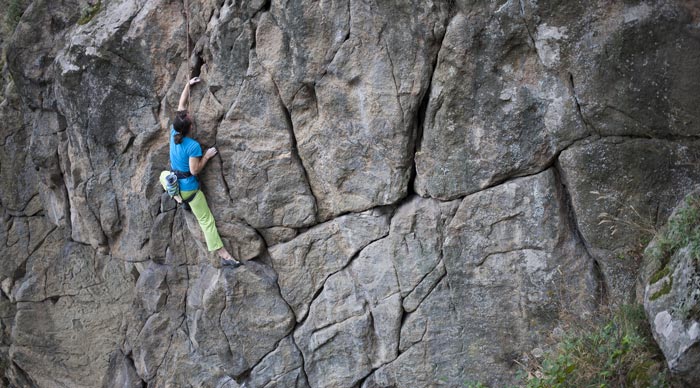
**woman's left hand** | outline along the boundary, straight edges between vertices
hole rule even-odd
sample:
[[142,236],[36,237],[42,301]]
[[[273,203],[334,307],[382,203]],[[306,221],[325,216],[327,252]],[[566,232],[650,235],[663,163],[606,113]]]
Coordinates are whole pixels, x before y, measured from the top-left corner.
[[189,85],[193,85],[200,82],[202,80],[198,77],[194,77],[189,80]]

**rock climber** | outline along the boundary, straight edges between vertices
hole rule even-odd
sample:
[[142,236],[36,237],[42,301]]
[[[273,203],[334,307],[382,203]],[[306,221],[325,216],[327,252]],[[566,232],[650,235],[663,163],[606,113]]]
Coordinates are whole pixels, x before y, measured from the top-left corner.
[[[221,265],[238,267],[241,263],[232,257],[224,246],[216,226],[214,217],[208,206],[204,193],[200,190],[197,176],[203,169],[209,160],[217,154],[217,149],[213,147],[208,149],[202,155],[202,149],[199,143],[191,137],[196,130],[193,120],[186,109],[190,91],[190,87],[200,82],[199,77],[194,77],[188,81],[183,90],[180,97],[177,111],[170,129],[169,143],[170,149],[169,153],[172,172],[176,174],[180,189],[180,195],[175,197],[176,201],[188,203],[191,210],[197,219],[205,237],[207,247],[210,252],[216,251],[221,260]],[[166,178],[171,172],[163,171],[160,176],[160,181],[164,188],[166,187]]]

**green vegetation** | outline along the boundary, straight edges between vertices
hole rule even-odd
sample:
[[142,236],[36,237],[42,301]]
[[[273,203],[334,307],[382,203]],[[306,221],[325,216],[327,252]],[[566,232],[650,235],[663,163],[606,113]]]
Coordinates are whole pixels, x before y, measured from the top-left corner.
[[671,291],[673,283],[673,278],[669,276],[669,279],[664,281],[663,285],[660,289],[650,296],[650,300],[653,301],[657,300],[660,297],[667,294]]
[[10,35],[14,30],[18,24],[24,11],[27,7],[26,0],[10,0],[8,5],[4,19],[2,20],[4,32]]
[[650,284],[654,284],[666,276],[670,273],[670,269],[668,265],[667,265],[663,267],[663,268],[652,275],[649,281]]
[[674,216],[670,218],[666,229],[662,232],[658,238],[656,249],[652,253],[653,259],[659,260],[664,267],[667,264],[672,254],[677,250],[684,247],[689,247],[691,255],[697,260],[700,259],[700,197],[696,196],[688,196],[685,201],[685,206],[679,209]]
[[529,388],[630,387],[669,387],[669,377],[663,358],[652,337],[641,305],[621,307],[619,311],[609,314],[601,320],[590,323],[588,327],[578,327],[569,331],[555,347],[553,351],[545,355],[543,361],[525,372],[525,386]]
[[82,25],[86,24],[91,21],[94,17],[100,10],[102,5],[100,0],[98,0],[95,4],[89,5],[81,11],[81,16],[77,23],[78,25]]

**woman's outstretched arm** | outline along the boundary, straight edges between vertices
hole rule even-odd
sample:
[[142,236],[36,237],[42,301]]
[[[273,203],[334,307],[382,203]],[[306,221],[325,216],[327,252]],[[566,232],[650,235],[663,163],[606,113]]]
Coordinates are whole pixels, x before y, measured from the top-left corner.
[[178,105],[178,111],[182,111],[187,109],[187,101],[189,97],[190,91],[190,85],[193,85],[201,81],[199,77],[192,77],[194,78],[190,79],[184,88],[181,94]]

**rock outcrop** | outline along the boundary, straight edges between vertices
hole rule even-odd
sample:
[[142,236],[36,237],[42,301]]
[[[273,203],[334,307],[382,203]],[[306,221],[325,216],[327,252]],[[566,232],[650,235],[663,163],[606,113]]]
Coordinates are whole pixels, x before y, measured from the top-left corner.
[[[0,247],[0,358],[2,385],[28,387],[162,387],[171,386],[252,387],[399,387],[460,386],[466,381],[501,386],[514,384],[519,363],[530,350],[542,346],[564,316],[578,318],[594,313],[601,304],[620,304],[643,299],[635,287],[640,271],[646,275],[647,312],[673,372],[697,386],[697,325],[678,314],[697,296],[697,262],[690,247],[680,246],[659,269],[640,264],[641,250],[677,204],[700,180],[700,7],[695,2],[658,0],[642,2],[510,0],[497,1],[77,0],[0,0],[0,7],[8,10],[0,31],[0,140]],[[199,177],[227,249],[245,264],[239,268],[218,268],[216,255],[207,251],[196,219],[165,196],[156,179],[168,165],[168,130],[182,87],[190,76],[202,77],[187,103],[196,123],[196,140],[220,151]],[[669,295],[652,298],[669,278]],[[647,280],[661,269],[658,281]]]
[[652,332],[665,356],[670,370],[690,386],[700,383],[700,372],[697,367],[700,362],[700,266],[698,262],[700,243],[698,232],[700,225],[700,190],[696,188],[674,211],[666,228],[652,242],[645,252],[645,267],[643,273],[645,287],[644,292],[644,304],[647,315],[651,323]]

